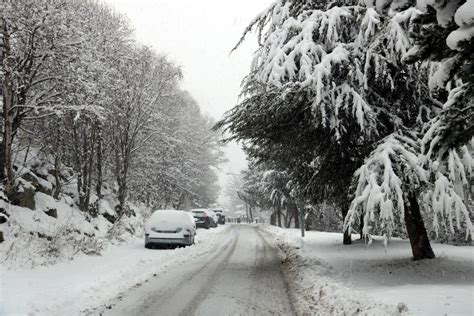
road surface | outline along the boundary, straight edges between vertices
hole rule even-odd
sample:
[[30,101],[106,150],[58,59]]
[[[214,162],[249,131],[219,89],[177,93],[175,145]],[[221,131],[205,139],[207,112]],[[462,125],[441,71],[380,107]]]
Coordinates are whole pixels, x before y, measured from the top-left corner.
[[230,229],[228,234],[217,251],[199,259],[194,259],[182,265],[175,267],[128,292],[108,309],[105,310],[104,315],[270,315],[290,315],[294,314],[290,301],[287,288],[280,272],[280,261],[275,248],[270,245],[261,235],[258,227],[247,225],[234,225]]

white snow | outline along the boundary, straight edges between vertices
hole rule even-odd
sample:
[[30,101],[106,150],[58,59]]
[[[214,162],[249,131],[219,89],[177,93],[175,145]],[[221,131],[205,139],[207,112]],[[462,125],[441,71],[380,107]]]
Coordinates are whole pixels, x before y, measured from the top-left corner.
[[[432,64],[432,72],[429,77],[428,85],[431,90],[435,90],[438,88],[446,88],[446,84],[450,78],[450,74],[452,70],[455,66],[458,61],[459,63],[458,55],[453,57],[445,58],[441,62]],[[410,51],[406,54],[409,55]],[[418,52],[413,53],[417,54]],[[415,47],[419,48],[418,46]]]
[[474,0],[468,0],[460,6],[458,7],[460,0],[454,0],[445,2],[431,3],[437,10],[438,23],[443,27],[446,27],[452,20],[454,16],[455,23],[460,27],[450,33],[446,40],[447,46],[453,50],[463,50],[460,46],[461,43],[470,41],[474,35]]
[[180,227],[187,226],[193,226],[190,217],[184,211],[176,210],[156,210],[152,215],[145,225],[145,229],[148,230],[153,226],[157,226],[164,230],[173,230]]
[[446,42],[449,48],[453,50],[459,50],[461,49],[460,45],[462,42],[466,42],[470,40],[474,35],[474,26],[471,26],[467,27],[461,27],[458,29],[450,33],[446,40]]
[[98,212],[101,214],[108,214],[112,216],[113,216],[117,215],[115,210],[111,207],[109,202],[108,201],[104,199],[100,199],[98,202]]
[[217,244],[228,230],[228,226],[222,226],[212,230],[199,230],[196,236],[196,245],[190,247],[171,250],[149,250],[144,248],[143,239],[135,239],[131,244],[111,246],[99,256],[79,256],[74,260],[49,266],[30,269],[7,270],[4,265],[0,267],[0,315],[34,314],[39,315],[76,315],[85,310],[93,308],[106,302],[135,285],[145,281],[154,274],[166,273],[167,269],[177,266],[192,259],[213,251]]
[[474,24],[474,0],[467,0],[464,4],[459,7],[455,14],[455,20],[456,24],[462,27]]
[[[101,237],[105,237],[112,224],[100,215],[95,218],[86,218],[86,214],[82,212],[72,203],[72,199],[66,195],[58,201],[46,194],[37,191],[34,196],[35,204],[35,210],[12,205],[0,199],[0,206],[9,214],[7,223],[2,225],[5,241],[0,244],[0,264],[9,267],[33,267],[39,265],[49,264],[74,257],[78,251],[90,251],[89,246],[95,245],[98,251],[101,247],[102,241]],[[48,216],[46,212],[54,209],[57,213],[57,218]]]
[[[314,304],[319,304],[324,308],[324,304],[335,305],[338,311],[348,312],[353,308],[357,308],[370,314],[383,314],[405,312],[407,306],[409,314],[420,315],[474,315],[474,247],[470,246],[461,247],[431,243],[437,259],[413,261],[409,241],[392,239],[386,249],[383,244],[383,238],[375,236],[370,247],[360,240],[351,245],[342,245],[342,234],[332,233],[308,231],[304,240],[300,236],[300,231],[296,229],[282,229],[268,225],[265,229],[277,239],[289,260],[297,259],[297,266],[290,271],[303,296],[299,299]],[[392,304],[392,309],[387,305],[375,304]],[[358,235],[353,235],[353,240],[357,239]]]

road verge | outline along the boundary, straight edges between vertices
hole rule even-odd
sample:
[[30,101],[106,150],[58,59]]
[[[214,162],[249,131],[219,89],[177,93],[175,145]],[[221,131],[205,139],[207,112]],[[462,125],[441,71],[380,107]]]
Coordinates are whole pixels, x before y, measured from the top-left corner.
[[289,243],[288,238],[284,230],[274,227],[265,225],[261,227],[262,232],[277,245],[281,258],[283,274],[288,284],[295,311],[299,315],[408,315],[408,310],[405,304],[401,303],[396,306],[375,302],[361,292],[344,286],[331,277],[331,269],[321,260],[304,258],[299,251],[299,247]]

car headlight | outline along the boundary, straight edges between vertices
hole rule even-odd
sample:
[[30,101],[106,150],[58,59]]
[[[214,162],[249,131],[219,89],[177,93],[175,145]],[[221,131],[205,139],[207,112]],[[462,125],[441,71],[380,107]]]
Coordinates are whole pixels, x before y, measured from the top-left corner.
[[179,229],[176,229],[177,234],[178,233],[182,231],[182,228],[177,228]]

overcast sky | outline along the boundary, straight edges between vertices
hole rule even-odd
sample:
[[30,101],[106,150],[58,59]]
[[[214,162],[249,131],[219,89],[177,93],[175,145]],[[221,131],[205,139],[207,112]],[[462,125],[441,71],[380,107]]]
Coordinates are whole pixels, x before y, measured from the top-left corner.
[[[256,41],[254,37],[250,37],[237,51],[230,55],[230,51],[239,39],[248,23],[259,13],[271,4],[273,0],[244,0],[234,1],[212,0],[105,0],[118,11],[126,15],[135,29],[138,41],[153,47],[156,51],[167,55],[169,59],[182,67],[184,75],[182,86],[191,93],[198,102],[203,110],[218,120],[224,113],[237,103],[242,78],[249,72],[252,55],[256,47]],[[237,173],[246,166],[245,157],[237,144],[230,144],[226,149],[226,153],[229,163],[223,166],[220,180],[222,186],[226,182],[226,173]]]

